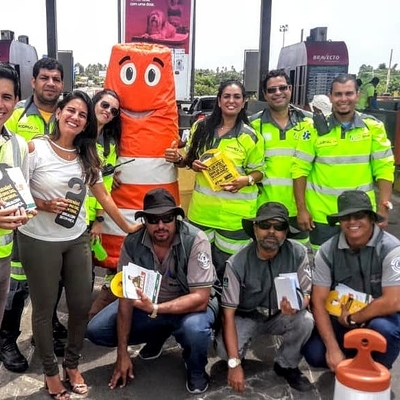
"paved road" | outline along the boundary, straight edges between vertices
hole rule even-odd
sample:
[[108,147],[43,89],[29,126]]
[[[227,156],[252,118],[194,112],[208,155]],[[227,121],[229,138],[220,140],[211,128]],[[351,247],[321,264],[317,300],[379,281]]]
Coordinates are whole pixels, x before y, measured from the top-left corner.
[[[185,388],[185,371],[179,346],[171,339],[166,343],[164,352],[158,360],[144,361],[136,356],[140,347],[132,347],[131,351],[135,366],[135,378],[126,388],[109,390],[107,384],[111,375],[116,354],[114,349],[107,349],[96,346],[86,340],[80,366],[86,380],[90,385],[89,393],[85,396],[71,395],[72,399],[84,398],[94,400],[118,399],[123,400],[180,400],[193,399],[216,400],[234,399],[269,400],[275,399],[296,400],[328,400],[333,398],[334,388],[334,375],[328,371],[311,369],[303,362],[300,367],[315,385],[315,390],[310,393],[301,393],[291,389],[282,378],[277,377],[272,369],[273,360],[278,338],[263,338],[253,343],[244,367],[247,379],[245,392],[240,395],[233,392],[226,385],[226,364],[214,356],[211,348],[208,368],[211,378],[210,388],[205,394],[196,396],[189,394]],[[43,376],[38,358],[30,344],[31,331],[30,324],[31,306],[27,306],[23,318],[23,331],[19,341],[21,350],[30,361],[30,367],[25,374],[11,373],[0,366],[0,400],[44,400],[49,398],[43,387]],[[390,217],[389,231],[400,238],[400,198],[397,194],[393,200],[395,207]],[[391,399],[400,399],[400,363],[398,359],[392,370]],[[60,314],[64,323],[67,319],[65,302],[61,305]],[[96,290],[100,288],[101,278],[96,277]]]

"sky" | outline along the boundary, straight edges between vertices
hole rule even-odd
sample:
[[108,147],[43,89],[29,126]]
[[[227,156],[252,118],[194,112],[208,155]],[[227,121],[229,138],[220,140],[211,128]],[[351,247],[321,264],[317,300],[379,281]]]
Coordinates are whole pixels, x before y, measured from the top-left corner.
[[[333,41],[346,41],[350,58],[349,73],[357,73],[360,65],[367,64],[377,68],[380,63],[385,63],[388,67],[391,50],[393,49],[392,67],[397,62],[400,66],[400,0],[382,0],[378,2],[369,0],[272,0],[270,68],[276,67],[280,49],[283,44],[283,35],[279,30],[280,25],[287,24],[288,30],[285,35],[285,46],[300,42],[302,28],[306,39],[312,27],[328,27],[327,38]],[[224,66],[229,68],[233,65],[238,72],[243,69],[244,49],[259,49],[260,11],[261,0],[197,0],[196,35],[196,50],[195,67],[215,69]],[[90,63],[108,63],[112,46],[118,42],[117,19],[117,0],[57,0],[58,50],[73,50],[74,60],[86,66]],[[45,0],[2,0],[0,15],[0,30],[12,30],[17,35],[27,35],[30,39],[30,44],[36,47],[39,57],[47,53],[47,41]]]

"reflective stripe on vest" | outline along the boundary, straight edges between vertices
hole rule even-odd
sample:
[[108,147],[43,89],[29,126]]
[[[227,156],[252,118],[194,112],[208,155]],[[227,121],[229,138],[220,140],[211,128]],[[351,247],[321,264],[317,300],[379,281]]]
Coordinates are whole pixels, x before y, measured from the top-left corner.
[[4,232],[10,232],[5,230],[0,230],[0,258],[4,258],[8,257],[12,254],[13,244],[13,234],[12,230],[9,234]]
[[235,200],[244,200],[248,201],[257,199],[258,192],[242,193],[240,192],[232,194],[231,192],[222,190],[218,192],[214,192],[211,188],[205,187],[199,186],[201,185],[196,184],[194,188],[194,190],[205,195],[210,196],[211,196],[222,199],[232,199],[233,195]]
[[[314,184],[316,183],[307,182],[307,189],[319,193],[323,195],[329,195],[336,196],[336,197],[343,193],[344,190],[347,190],[351,188],[346,189],[340,188],[337,189],[329,187],[324,187],[320,185]],[[374,187],[372,183],[368,184],[366,184],[358,186],[357,186],[356,190],[361,190],[365,192],[367,192],[372,191]]]
[[24,281],[27,280],[24,269],[23,268],[21,262],[17,261],[11,261],[11,273],[10,275],[12,279],[20,281]]
[[216,230],[215,235],[215,246],[226,253],[231,254],[235,254],[242,248],[250,242],[250,239],[234,239],[228,238],[222,235],[218,232]]

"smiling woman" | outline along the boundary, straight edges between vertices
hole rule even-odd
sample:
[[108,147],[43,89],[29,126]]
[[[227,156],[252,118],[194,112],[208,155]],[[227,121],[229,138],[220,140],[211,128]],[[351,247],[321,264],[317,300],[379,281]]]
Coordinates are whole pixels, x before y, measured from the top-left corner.
[[29,141],[30,159],[30,179],[31,191],[39,211],[37,217],[17,233],[21,260],[27,275],[32,303],[32,325],[35,342],[42,362],[45,375],[45,383],[50,395],[57,395],[59,399],[68,399],[69,395],[60,379],[57,362],[53,355],[52,314],[57,297],[58,283],[62,277],[68,305],[68,337],[63,366],[74,393],[83,394],[89,390],[78,368],[78,362],[83,343],[91,300],[92,276],[90,243],[86,223],[86,214],[84,203],[88,185],[106,211],[124,232],[136,231],[136,227],[129,225],[120,213],[105,188],[100,175],[101,164],[96,149],[97,132],[95,115],[90,98],[79,90],[66,95],[56,108],[56,122],[53,132],[47,137]]
[[[245,89],[239,81],[229,80],[222,83],[219,88],[214,108],[210,115],[194,124],[188,141],[186,158],[181,157],[177,148],[167,148],[165,152],[166,160],[180,167],[188,166],[196,172],[196,180],[188,212],[188,219],[195,225],[205,231],[212,244],[213,262],[216,267],[219,279],[222,280],[226,259],[250,240],[243,230],[241,223],[241,217],[253,217],[256,212],[258,189],[255,184],[262,179],[263,157],[263,140],[247,125],[248,121],[245,111]],[[228,183],[220,185],[219,190],[214,191],[202,172],[208,168],[202,160],[202,154],[211,149],[218,149],[225,157],[231,161],[239,176]]]

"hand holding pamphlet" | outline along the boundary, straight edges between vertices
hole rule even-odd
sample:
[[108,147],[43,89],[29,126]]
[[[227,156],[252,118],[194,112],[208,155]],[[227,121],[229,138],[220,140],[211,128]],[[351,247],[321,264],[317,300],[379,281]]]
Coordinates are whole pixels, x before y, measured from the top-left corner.
[[202,172],[210,185],[213,191],[221,191],[222,189],[221,184],[225,184],[231,182],[240,176],[234,165],[231,160],[227,157],[218,149],[211,149],[202,154],[200,161],[204,163],[207,167],[207,169],[202,171]]
[[328,298],[325,305],[326,309],[328,313],[334,316],[340,316],[342,312],[342,305],[345,305],[350,314],[352,314],[358,311],[363,308],[367,305],[373,300],[372,296],[362,292],[357,291],[351,288],[346,285],[339,283],[335,288],[335,290],[330,291]]
[[149,297],[152,303],[157,303],[161,283],[162,275],[157,271],[149,270],[141,267],[133,263],[128,263],[128,265],[122,267],[122,271],[116,274],[111,283],[111,291],[118,297],[133,299],[139,299],[136,289],[141,289],[146,296]]
[[301,292],[299,283],[297,273],[282,273],[274,279],[275,286],[277,297],[278,308],[281,309],[280,304],[284,296],[290,303],[292,308],[299,311],[302,307],[303,299],[301,295],[300,297]]

